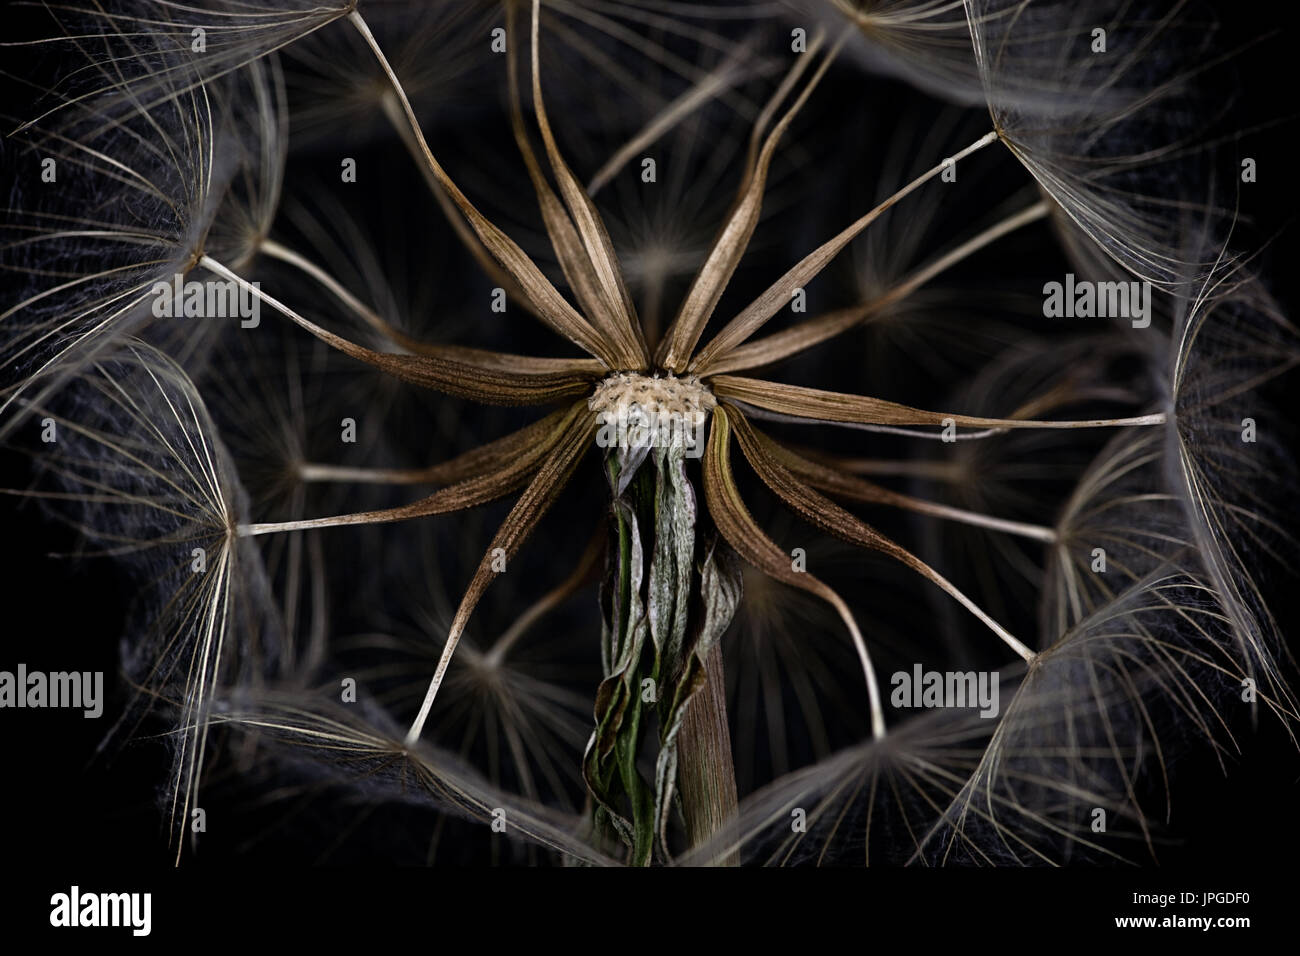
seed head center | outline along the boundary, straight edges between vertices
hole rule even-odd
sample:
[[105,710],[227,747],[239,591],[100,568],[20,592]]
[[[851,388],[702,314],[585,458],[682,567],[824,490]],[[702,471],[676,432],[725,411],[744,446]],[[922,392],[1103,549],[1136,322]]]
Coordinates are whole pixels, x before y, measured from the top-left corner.
[[615,372],[600,382],[588,402],[588,407],[598,414],[626,415],[632,408],[639,408],[644,414],[657,418],[673,418],[688,421],[699,421],[716,406],[717,402],[711,391],[694,375],[678,377],[668,372],[651,375],[629,372]]

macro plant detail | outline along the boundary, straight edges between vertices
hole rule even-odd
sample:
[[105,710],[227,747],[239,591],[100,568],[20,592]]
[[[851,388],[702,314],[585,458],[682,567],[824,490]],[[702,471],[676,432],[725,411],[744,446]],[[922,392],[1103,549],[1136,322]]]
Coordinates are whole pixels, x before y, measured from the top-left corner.
[[[104,754],[157,733],[172,754],[164,809],[173,859],[202,855],[206,818],[221,796],[315,812],[382,858],[469,861],[618,865],[1107,863],[1161,858],[1181,763],[1207,756],[1226,770],[1263,721],[1291,736],[1297,714],[1292,660],[1274,599],[1294,563],[1294,457],[1276,402],[1300,348],[1232,197],[1233,138],[1210,129],[1227,107],[1209,73],[1233,61],[1197,5],[1043,0],[804,0],[791,4],[455,0],[443,4],[126,1],[34,10],[35,34],[8,45],[46,65],[9,129],[0,264],[16,290],[0,311],[0,435],[29,468],[6,502],[72,528],[78,555],[126,594],[120,653],[121,702]],[[1071,311],[1044,304],[1054,282]]]

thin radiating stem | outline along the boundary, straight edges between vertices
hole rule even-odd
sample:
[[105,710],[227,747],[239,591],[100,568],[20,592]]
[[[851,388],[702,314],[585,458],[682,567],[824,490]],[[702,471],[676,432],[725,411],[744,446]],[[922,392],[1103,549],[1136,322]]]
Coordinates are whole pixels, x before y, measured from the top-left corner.
[[1050,209],[1046,202],[1039,202],[1005,218],[905,277],[883,294],[859,306],[820,316],[764,338],[738,346],[709,364],[705,372],[715,374],[747,370],[786,359],[828,340],[879,314],[892,305],[905,299],[934,278],[1007,234],[1045,217]]
[[769,320],[788,302],[794,289],[802,287],[819,273],[851,241],[887,211],[922,185],[952,165],[996,141],[997,131],[991,131],[919,176],[801,260],[725,326],[718,335],[696,353],[688,365],[691,370],[700,375],[712,363],[743,343]]

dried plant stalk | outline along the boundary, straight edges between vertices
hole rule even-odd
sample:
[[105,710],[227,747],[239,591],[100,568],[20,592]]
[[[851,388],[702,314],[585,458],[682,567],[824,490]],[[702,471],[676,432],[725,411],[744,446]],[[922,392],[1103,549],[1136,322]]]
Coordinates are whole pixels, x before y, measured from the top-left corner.
[[[704,845],[718,833],[734,823],[738,810],[738,801],[725,693],[726,684],[721,646],[716,644],[706,658],[704,685],[688,707],[679,736],[679,778],[688,842],[693,847]],[[732,854],[720,861],[727,865],[739,864],[739,854]]]

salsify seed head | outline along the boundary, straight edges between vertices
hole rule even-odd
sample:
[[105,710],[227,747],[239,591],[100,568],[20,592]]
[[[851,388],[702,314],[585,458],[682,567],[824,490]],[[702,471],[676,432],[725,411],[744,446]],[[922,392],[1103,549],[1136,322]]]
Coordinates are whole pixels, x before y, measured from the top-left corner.
[[[1295,441],[1278,401],[1282,375],[1300,369],[1300,338],[1236,227],[1264,212],[1243,166],[1237,209],[1212,178],[1237,176],[1237,94],[1207,72],[1237,59],[1181,0],[824,0],[715,4],[468,0],[73,0],[30,42],[1,37],[8,75],[33,88],[21,152],[0,149],[9,200],[0,216],[0,268],[19,284],[0,304],[0,454],[11,440],[32,462],[0,499],[39,500],[76,532],[77,555],[99,560],[94,637],[121,618],[122,739],[148,716],[175,749],[165,793],[176,859],[195,844],[191,813],[235,809],[279,848],[429,863],[523,841],[517,859],[596,865],[1108,863],[1173,843],[1172,794],[1205,755],[1225,769],[1266,713],[1296,742],[1300,702],[1281,608],[1295,559]],[[154,311],[181,279],[240,307]],[[1059,315],[1043,279],[1076,277],[1091,296]],[[292,838],[262,814],[294,799]],[[888,87],[866,86],[858,67],[887,75]]]

